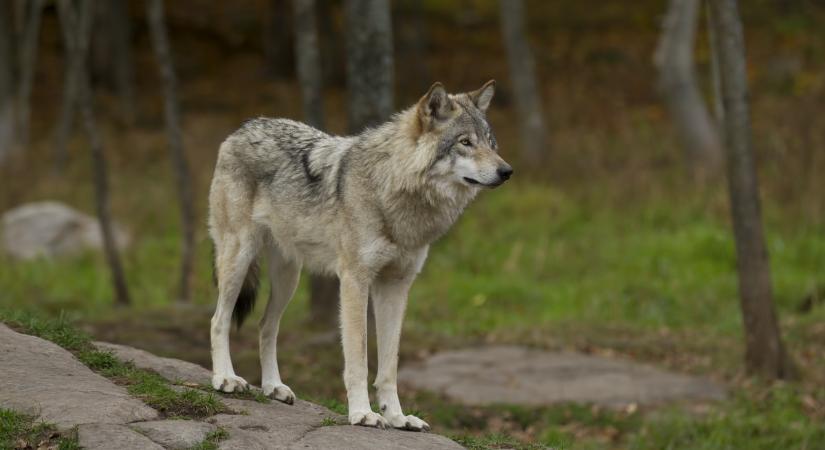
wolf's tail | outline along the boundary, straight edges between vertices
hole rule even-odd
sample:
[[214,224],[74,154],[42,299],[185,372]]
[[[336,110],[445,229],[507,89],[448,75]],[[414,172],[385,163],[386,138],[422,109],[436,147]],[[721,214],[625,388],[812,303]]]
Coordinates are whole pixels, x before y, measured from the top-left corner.
[[[259,282],[259,268],[257,261],[253,261],[250,265],[248,269],[233,310],[232,315],[234,321],[238,330],[245,320],[253,310],[256,301]],[[217,287],[218,281],[215,267],[214,246],[213,248],[213,282]]]

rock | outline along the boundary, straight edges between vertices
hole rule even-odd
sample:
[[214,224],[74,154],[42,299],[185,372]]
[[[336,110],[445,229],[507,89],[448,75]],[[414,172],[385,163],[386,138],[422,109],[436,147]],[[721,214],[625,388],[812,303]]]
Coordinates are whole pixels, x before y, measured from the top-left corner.
[[114,449],[123,450],[163,450],[163,447],[153,442],[148,438],[124,425],[110,424],[86,424],[78,427],[78,443],[81,448],[88,450],[110,450]]
[[[16,258],[26,260],[42,256],[52,257],[76,254],[88,249],[101,249],[103,244],[102,235],[96,218],[77,211],[61,203],[52,201],[45,201],[25,204],[4,213],[2,218],[3,226],[3,244],[6,251]],[[128,246],[129,236],[123,229],[115,225],[115,239],[120,248]]]
[[233,410],[243,414],[231,415],[223,414],[215,416],[213,422],[229,432],[229,439],[221,443],[220,448],[224,449],[241,448],[269,448],[294,442],[322,424],[324,419],[328,417],[345,423],[345,419],[319,406],[298,399],[294,405],[288,405],[278,402],[273,402],[265,404],[243,400],[225,399],[225,403]]
[[425,449],[440,450],[459,450],[464,448],[455,442],[445,437],[429,433],[411,432],[392,430],[381,430],[347,425],[345,426],[330,426],[318,428],[307,434],[303,438],[289,446],[290,449],[323,449],[350,450],[372,449],[403,450]]
[[512,346],[495,346],[443,352],[432,356],[420,364],[402,369],[398,375],[402,382],[418,389],[424,389],[441,393],[458,402],[470,405],[512,404],[538,406],[569,402],[590,403],[611,407],[621,407],[633,404],[643,405],[656,404],[679,400],[718,400],[726,398],[726,389],[708,380],[670,372],[624,360],[571,353],[556,353]]
[[203,367],[193,363],[171,358],[166,358],[157,356],[143,350],[127,346],[109,343],[99,342],[94,342],[94,344],[99,350],[112,352],[119,359],[125,361],[132,361],[137,368],[153,370],[168,380],[175,382],[183,382],[200,384],[205,385],[211,385],[211,372]]
[[130,396],[124,388],[93,372],[75,358],[71,353],[48,341],[36,337],[17,333],[0,322],[0,366],[4,381],[0,386],[0,406],[40,416],[43,421],[55,424],[59,429],[67,429],[81,424],[94,423],[120,424],[134,421],[155,419],[158,413],[137,399]]
[[202,442],[210,432],[215,431],[216,427],[208,423],[189,420],[162,420],[158,421],[141,422],[130,425],[132,429],[139,432],[153,441],[167,448],[179,449],[190,448]]

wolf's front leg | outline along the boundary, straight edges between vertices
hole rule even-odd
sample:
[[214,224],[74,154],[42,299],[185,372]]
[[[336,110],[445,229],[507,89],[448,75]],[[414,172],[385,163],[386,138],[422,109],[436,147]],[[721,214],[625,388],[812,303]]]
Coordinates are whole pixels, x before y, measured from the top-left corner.
[[403,414],[397,391],[397,370],[399,345],[400,337],[409,288],[413,280],[414,274],[402,278],[378,279],[373,285],[373,307],[375,315],[378,351],[378,366],[376,379],[374,385],[377,390],[378,399],[383,417],[395,428],[416,431],[426,431],[430,429],[429,424],[415,416]]
[[367,362],[367,312],[369,285],[368,281],[356,274],[343,272],[339,277],[340,281],[342,341],[345,362],[344,377],[348,400],[348,416],[351,424],[384,428],[387,424],[386,420],[380,415],[373,412],[370,407],[367,382],[368,373]]

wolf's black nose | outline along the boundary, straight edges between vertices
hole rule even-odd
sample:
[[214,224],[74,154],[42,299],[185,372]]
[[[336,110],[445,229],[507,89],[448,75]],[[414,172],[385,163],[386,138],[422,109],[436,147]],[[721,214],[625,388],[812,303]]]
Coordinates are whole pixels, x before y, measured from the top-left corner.
[[511,176],[513,174],[513,170],[511,166],[507,165],[506,166],[500,167],[497,169],[497,173],[502,180],[508,180]]

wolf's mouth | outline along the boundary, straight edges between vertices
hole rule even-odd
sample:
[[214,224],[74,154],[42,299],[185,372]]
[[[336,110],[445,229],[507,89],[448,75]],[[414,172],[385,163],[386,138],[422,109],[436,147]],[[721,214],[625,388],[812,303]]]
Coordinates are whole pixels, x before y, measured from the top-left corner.
[[503,182],[502,180],[501,182],[486,184],[488,183],[483,183],[479,181],[472,178],[467,177],[463,177],[464,181],[471,185],[475,185],[482,186],[490,188],[494,188],[500,186]]

